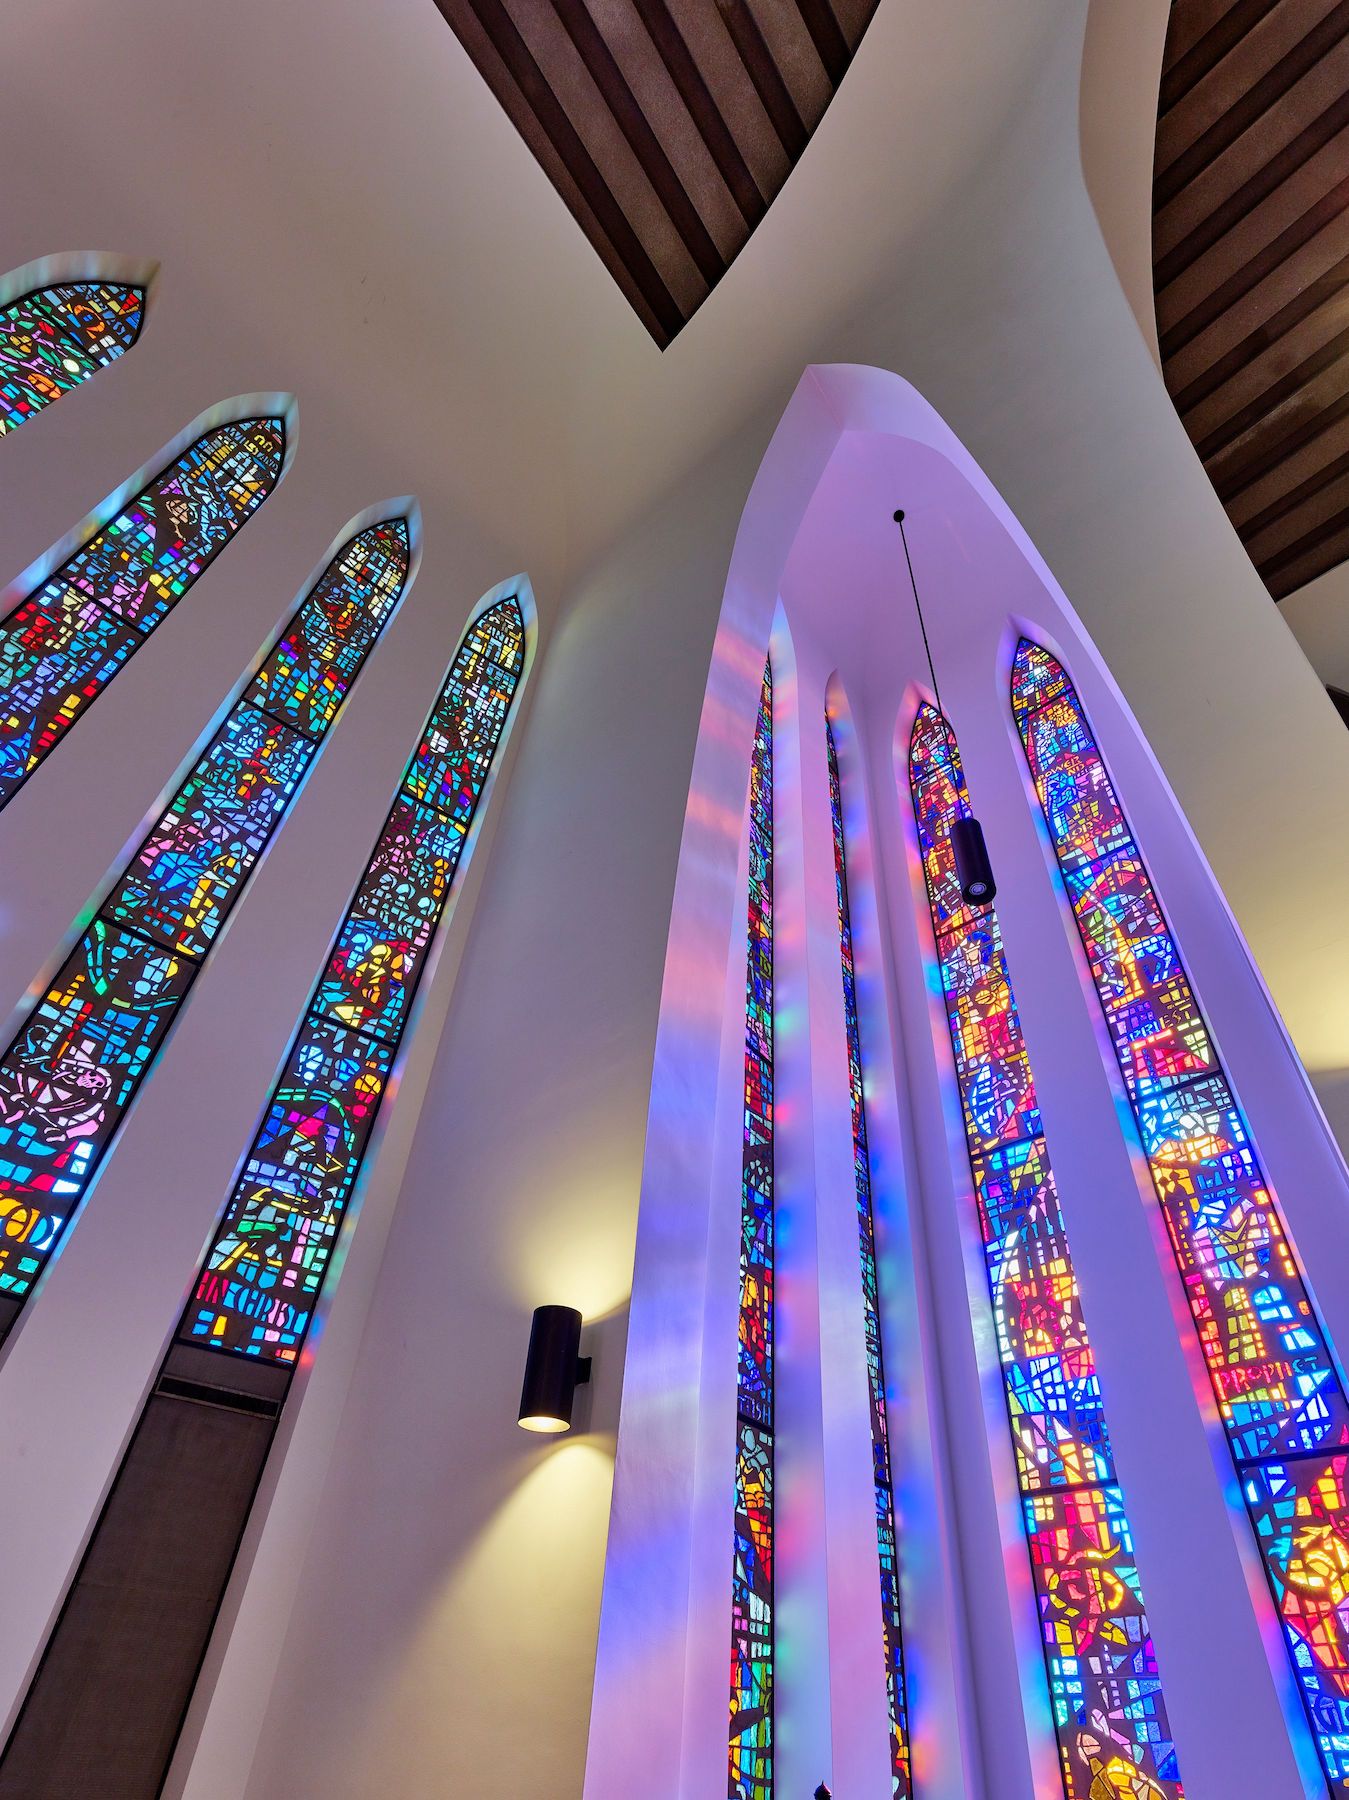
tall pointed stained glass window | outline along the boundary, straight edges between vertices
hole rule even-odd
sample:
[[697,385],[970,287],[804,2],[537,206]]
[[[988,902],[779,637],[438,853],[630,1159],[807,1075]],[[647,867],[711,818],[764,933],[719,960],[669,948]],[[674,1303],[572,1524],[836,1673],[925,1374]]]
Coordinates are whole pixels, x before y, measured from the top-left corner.
[[899,1582],[891,1458],[885,1403],[885,1381],[872,1196],[871,1169],[863,1086],[863,1072],[838,757],[832,725],[825,719],[849,1076],[864,1329],[869,1389],[884,1648],[891,1738],[892,1795],[898,1800],[910,1800],[912,1781],[902,1645]]
[[460,647],[334,943],[199,1276],[178,1333],[180,1342],[293,1367],[302,1346],[380,1106],[432,939],[449,898],[465,842],[524,668],[525,626],[517,599],[510,597],[480,615]]
[[140,286],[94,281],[65,283],[36,289],[0,308],[0,437],[12,431],[54,401],[124,354],[138,339],[144,315],[145,293]]
[[284,464],[285,424],[279,416],[245,420],[217,427],[193,442],[0,623],[0,803],[2,807],[114,677],[278,483]]
[[[199,1671],[380,1109],[388,1097],[399,1045],[524,673],[527,631],[514,595],[484,610],[461,642],[334,939],[183,1313],[0,1761],[0,1790],[82,1794],[96,1768],[119,1793],[161,1793]],[[305,714],[323,683],[295,680],[289,653],[266,665],[267,691]],[[93,1608],[102,1624],[92,1657],[87,1622]],[[154,1605],[145,1605],[146,1570],[155,1571]]]
[[915,720],[908,753],[911,791],[953,1052],[1039,1617],[1066,1800],[1091,1800],[1113,1793],[1177,1800],[1182,1790],[1103,1404],[996,913],[992,907],[972,910],[962,900],[950,838],[951,823],[970,812],[957,745],[943,716],[925,704]]
[[1011,676],[1014,714],[1088,965],[1107,1024],[1270,1584],[1283,1622],[1290,1657],[1331,1790],[1349,1796],[1349,1410],[1326,1335],[1316,1316],[1259,1157],[1076,690],[1060,664],[1043,647],[1021,640]]
[[729,1800],[772,1800],[774,1789],[773,1736],[774,1635],[774,1409],[773,926],[773,779],[771,663],[765,662],[750,776],[748,941],[739,1279],[740,1285],[730,1689]]
[[353,682],[405,591],[411,558],[407,522],[399,516],[360,530],[342,546],[278,635],[255,676],[203,746],[192,768],[139,848],[106,892],[86,929],[0,1059],[0,1339],[60,1242],[66,1223],[94,1175],[200,968],[262,853],[279,828]]

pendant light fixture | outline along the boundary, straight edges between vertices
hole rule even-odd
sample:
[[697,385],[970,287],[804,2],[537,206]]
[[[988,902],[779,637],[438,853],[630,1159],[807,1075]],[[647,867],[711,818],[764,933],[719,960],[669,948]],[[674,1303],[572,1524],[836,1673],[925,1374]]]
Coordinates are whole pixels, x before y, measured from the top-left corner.
[[[986,907],[996,896],[996,884],[981,825],[973,815],[967,813],[953,822],[950,828],[950,838],[962,898],[971,906]],[[894,521],[899,527],[911,589],[929,672],[935,704],[944,721],[946,717],[942,704],[905,531],[905,511],[900,509],[894,512]]]

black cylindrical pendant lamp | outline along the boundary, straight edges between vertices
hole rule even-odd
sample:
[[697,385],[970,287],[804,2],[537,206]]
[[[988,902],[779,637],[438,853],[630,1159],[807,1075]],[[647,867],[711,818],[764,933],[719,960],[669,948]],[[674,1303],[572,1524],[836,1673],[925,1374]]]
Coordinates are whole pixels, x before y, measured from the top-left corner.
[[955,820],[950,827],[950,837],[961,894],[966,903],[973,906],[988,906],[996,896],[996,884],[981,825],[977,819],[971,816]]
[[544,1305],[534,1311],[518,1419],[522,1428],[541,1433],[559,1433],[570,1429],[575,1386],[590,1381],[591,1359],[578,1356],[583,1315],[575,1309],[557,1305]]

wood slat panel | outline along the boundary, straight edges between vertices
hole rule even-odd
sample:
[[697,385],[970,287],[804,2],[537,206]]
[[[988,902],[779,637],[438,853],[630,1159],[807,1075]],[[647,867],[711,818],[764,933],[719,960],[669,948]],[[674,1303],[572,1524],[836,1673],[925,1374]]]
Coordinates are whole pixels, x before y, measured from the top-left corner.
[[1270,592],[1280,598],[1349,554],[1349,0],[1174,0],[1161,83],[1154,191],[1154,281],[1164,377],[1188,432]]
[[878,0],[436,0],[437,5],[657,343],[664,348],[703,302],[740,250],[799,157],[848,68]]

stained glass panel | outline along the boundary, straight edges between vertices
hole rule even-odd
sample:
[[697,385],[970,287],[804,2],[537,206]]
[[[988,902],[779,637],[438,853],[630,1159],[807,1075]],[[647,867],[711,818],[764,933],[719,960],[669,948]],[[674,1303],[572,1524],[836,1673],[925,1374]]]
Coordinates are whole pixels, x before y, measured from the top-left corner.
[[1067,1791],[1089,1796],[1154,1796],[1171,1790],[1151,1782],[1152,1772],[1174,1785],[1175,1759],[1128,1525],[1119,1488],[1092,1486],[1033,1496],[1024,1502],[1046,1659],[1051,1671],[1051,1696]]
[[[523,666],[526,633],[518,602],[513,598],[494,605],[472,626],[457,653],[329,955],[254,1143],[236,1182],[177,1335],[186,1342],[287,1366],[296,1362],[329,1267],[433,934],[444,913],[474,810],[482,794]],[[456,747],[454,780],[433,786],[442,806],[413,804],[404,792],[452,739]]]
[[1148,1162],[1232,1454],[1240,1473],[1314,1735],[1334,1793],[1349,1797],[1349,1744],[1343,1640],[1322,1614],[1307,1627],[1311,1591],[1331,1592],[1337,1565],[1349,1566],[1338,1532],[1344,1457],[1324,1453],[1349,1444],[1349,1407],[1241,1109],[1236,1102],[1149,875],[1074,686],[1057,660],[1024,638],[1018,646],[1012,677],[1013,710]]
[[741,1420],[737,1432],[735,1547],[732,1611],[732,1700],[730,1726],[729,1793],[734,1796],[766,1796],[772,1793],[773,1767],[772,1724],[773,1664],[773,1459],[771,1438]]
[[912,1788],[902,1644],[897,1548],[889,1440],[885,1404],[885,1380],[871,1178],[853,939],[848,886],[840,772],[833,729],[826,718],[826,736],[850,1097],[861,1280],[863,1331],[868,1377],[882,1606],[882,1639],[885,1655],[890,1726],[892,1800],[909,1800]]
[[1243,1477],[1245,1497],[1271,1583],[1295,1674],[1317,1738],[1326,1772],[1337,1794],[1349,1783],[1349,1492],[1346,1488],[1349,1456],[1339,1453],[1248,1468]]
[[78,282],[36,289],[0,309],[0,436],[10,432],[64,393],[76,387],[131,348],[141,329],[145,297],[140,287],[116,283]]
[[773,1139],[773,797],[771,664],[765,663],[750,774],[748,938],[741,1219],[737,1445],[730,1685],[730,1739],[728,1793],[731,1800],[771,1800],[773,1789],[773,1297],[774,1234]]
[[[0,1064],[0,1234],[0,1291],[22,1299],[57,1243],[75,1197],[83,1191],[202,962],[255,865],[277,831],[335,713],[331,708],[305,714],[313,735],[258,709],[256,680],[230,710],[150,833],[104,897],[91,928]],[[366,529],[347,542],[278,636],[277,644],[306,644],[295,623],[309,615],[320,589],[328,606],[342,603],[368,619],[370,628],[349,633],[365,647],[348,668],[346,686],[354,680],[405,585],[410,558],[406,521],[397,518]],[[295,658],[289,667],[319,673],[326,667],[327,641],[313,641],[307,666]],[[47,1142],[55,1120],[75,1120],[73,1143]]]
[[1066,1800],[1099,1800],[1114,1794],[1176,1800],[1183,1792],[1156,1667],[1095,1367],[996,914],[991,906],[974,913],[961,903],[949,828],[970,811],[958,750],[944,718],[926,705],[917,714],[910,744],[910,781],[947,1013],[1024,1515]]
[[0,625],[0,806],[10,797],[66,731],[84,706],[97,696],[144,640],[141,635],[93,601],[69,588],[45,605],[27,600]]
[[398,1037],[405,1021],[407,1000],[457,867],[464,837],[464,825],[433,810],[401,799],[396,804],[342,926],[314,1004],[315,1011],[383,1037]]
[[229,904],[273,834],[317,748],[312,740],[242,703],[232,711],[140,849],[104,907],[107,915],[200,958],[214,940]]
[[284,421],[273,417],[224,425],[202,436],[129,502],[0,624],[0,806],[26,778],[276,485],[281,473],[284,449]]
[[406,521],[398,518],[373,525],[356,534],[322,574],[257,675],[247,698],[271,716],[313,736],[321,736],[336,714],[364,660],[402,594],[410,563]]
[[0,1061],[0,1213],[7,1235],[0,1239],[0,1291],[17,1296],[26,1293],[144,1075],[195,972],[188,960],[100,919],[95,918]]
[[307,1327],[388,1076],[391,1049],[360,1034],[310,1020],[301,1031],[249,1154],[187,1316],[185,1334],[218,1348],[254,1353],[275,1360],[293,1359]]

